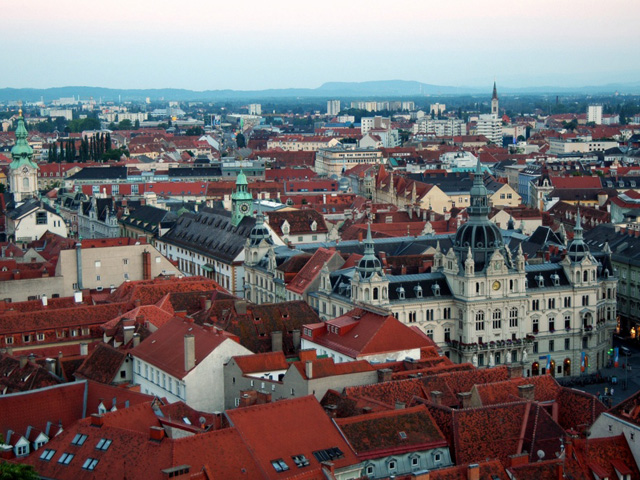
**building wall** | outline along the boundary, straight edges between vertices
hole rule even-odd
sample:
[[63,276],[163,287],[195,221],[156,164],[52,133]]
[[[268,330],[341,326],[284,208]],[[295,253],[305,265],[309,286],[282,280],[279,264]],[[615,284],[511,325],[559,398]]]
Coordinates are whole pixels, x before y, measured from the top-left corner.
[[[143,252],[150,252],[151,279],[164,273],[177,273],[175,267],[151,245],[146,244],[134,245],[82,249],[82,288],[94,289],[100,287],[104,288],[117,287],[126,281],[143,280]],[[64,290],[61,296],[70,296],[79,288],[76,249],[61,251],[55,274],[64,278]]]
[[[38,240],[44,233],[48,231],[66,238],[67,236],[67,230],[65,221],[61,216],[43,209],[39,209],[16,221],[12,220],[7,217],[7,235],[13,237],[17,243],[28,242]],[[37,217],[37,212],[46,212],[46,223],[38,224]]]
[[598,418],[590,428],[589,438],[603,438],[617,436],[623,434],[625,437],[636,462],[640,466],[640,427],[637,425],[619,418],[604,411]]

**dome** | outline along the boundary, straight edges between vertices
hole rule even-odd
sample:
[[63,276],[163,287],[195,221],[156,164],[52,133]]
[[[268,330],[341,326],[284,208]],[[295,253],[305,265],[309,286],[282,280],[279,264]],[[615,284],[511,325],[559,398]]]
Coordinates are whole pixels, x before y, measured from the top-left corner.
[[457,232],[455,237],[454,246],[463,248],[465,252],[469,246],[473,249],[489,249],[492,251],[503,246],[503,240],[502,235],[498,227],[494,224],[490,222],[477,224],[472,222],[467,222],[460,227]]
[[357,269],[361,279],[365,279],[372,278],[373,274],[381,270],[382,266],[380,260],[376,257],[365,256],[359,260]]
[[259,245],[262,240],[266,240],[268,244],[273,244],[273,240],[271,238],[269,231],[266,226],[262,225],[255,225],[252,229],[249,236],[250,246],[254,247]]
[[573,262],[580,262],[589,252],[588,247],[584,243],[580,242],[572,242],[569,246],[567,250],[568,256],[569,254],[569,259]]

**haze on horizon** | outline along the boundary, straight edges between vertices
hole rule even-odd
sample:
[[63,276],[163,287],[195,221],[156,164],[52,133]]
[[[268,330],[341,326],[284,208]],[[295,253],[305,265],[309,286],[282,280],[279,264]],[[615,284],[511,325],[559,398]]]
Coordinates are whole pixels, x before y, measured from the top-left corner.
[[585,0],[580,2],[549,0],[526,2],[499,0],[396,1],[326,0],[321,3],[289,0],[224,2],[200,0],[185,2],[161,0],[104,0],[100,2],[31,0],[3,4],[5,23],[0,61],[4,68],[0,88],[43,88],[63,86],[91,86],[115,88],[163,88],[252,90],[295,87],[314,88],[331,81],[412,80],[438,85],[479,87],[491,84],[495,77],[500,85],[514,87],[555,86],[581,86],[640,81],[637,19],[640,12],[640,2],[624,0]]

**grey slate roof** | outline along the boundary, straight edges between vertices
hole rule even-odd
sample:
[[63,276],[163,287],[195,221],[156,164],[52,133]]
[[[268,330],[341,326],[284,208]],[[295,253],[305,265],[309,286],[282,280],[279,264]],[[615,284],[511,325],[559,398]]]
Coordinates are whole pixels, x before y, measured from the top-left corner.
[[192,213],[185,213],[179,217],[176,223],[161,239],[165,242],[218,260],[227,264],[231,264],[244,248],[245,243],[256,220],[251,217],[244,217],[237,227],[231,225],[231,212],[224,210],[216,210],[204,208],[198,212]]
[[124,180],[127,178],[127,167],[118,167],[112,166],[110,167],[86,167],[76,173],[68,178],[70,180]]
[[168,225],[175,222],[178,217],[175,213],[156,207],[145,205],[144,206],[140,206],[130,211],[129,215],[123,215],[120,220],[121,223],[125,225],[130,225],[152,234],[157,234],[161,225]]

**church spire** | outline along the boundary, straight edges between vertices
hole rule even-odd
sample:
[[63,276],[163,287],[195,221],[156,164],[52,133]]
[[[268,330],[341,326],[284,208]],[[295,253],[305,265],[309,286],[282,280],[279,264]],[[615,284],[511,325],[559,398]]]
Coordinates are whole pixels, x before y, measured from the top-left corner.
[[357,270],[361,279],[365,280],[371,278],[375,273],[382,275],[382,266],[380,260],[375,255],[374,243],[372,239],[370,223],[368,223],[367,234],[365,242],[364,254],[358,263]]
[[32,168],[36,168],[35,164],[32,163],[33,149],[28,143],[28,133],[26,127],[22,111],[20,108],[15,135],[16,139],[14,147],[11,150],[11,154],[13,161],[11,164],[12,169],[18,168],[28,163]]
[[498,100],[498,96],[497,91],[496,81],[494,80],[493,90],[492,99],[493,100]]

